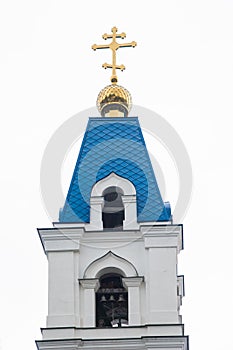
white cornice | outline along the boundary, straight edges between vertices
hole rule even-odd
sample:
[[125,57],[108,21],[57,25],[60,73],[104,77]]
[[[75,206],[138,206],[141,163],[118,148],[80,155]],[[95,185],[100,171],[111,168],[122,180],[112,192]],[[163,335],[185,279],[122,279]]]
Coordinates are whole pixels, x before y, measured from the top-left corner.
[[76,251],[80,249],[80,245],[101,245],[102,248],[110,249],[111,248],[117,247],[122,244],[126,245],[136,241],[145,241],[145,248],[160,247],[177,247],[179,251],[182,247],[182,225],[158,225],[154,226],[145,224],[141,226],[139,230],[125,230],[113,231],[109,230],[99,231],[87,231],[82,227],[75,227],[71,226],[67,227],[59,226],[58,225],[54,228],[49,229],[38,229],[39,235],[44,249],[46,253],[50,251]]
[[59,229],[53,228],[55,229],[38,229],[38,231],[44,250],[46,253],[50,251],[74,251],[79,250],[80,244],[80,240],[83,235],[84,231],[82,228],[75,228],[77,229],[71,228],[67,229],[63,228]]
[[168,247],[173,247],[177,248],[178,252],[182,249],[183,249],[183,229],[182,225],[165,225],[161,226],[145,226],[141,227],[141,229],[145,243],[145,248]]
[[[98,349],[102,348],[107,349],[148,349],[148,347],[154,349],[171,349],[188,350],[188,338],[183,333],[183,325],[150,325],[135,327],[109,328],[110,329],[88,328],[73,328],[71,329],[67,328],[43,329],[42,332],[44,341],[38,341],[37,344],[39,350],[56,349],[75,349],[75,344],[78,348],[82,343],[82,348],[87,349]],[[68,339],[65,334],[67,330],[67,335],[72,333],[73,338]]]

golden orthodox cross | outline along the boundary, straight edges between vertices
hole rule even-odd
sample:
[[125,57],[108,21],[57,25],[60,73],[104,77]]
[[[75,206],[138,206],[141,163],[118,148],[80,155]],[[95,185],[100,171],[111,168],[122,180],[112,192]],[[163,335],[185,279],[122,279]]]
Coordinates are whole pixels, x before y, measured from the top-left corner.
[[112,70],[112,74],[111,79],[112,84],[117,84],[118,78],[117,80],[116,69],[120,69],[122,72],[125,68],[126,67],[123,65],[117,65],[116,62],[116,52],[118,48],[125,47],[134,47],[138,44],[134,41],[130,43],[120,44],[116,42],[116,38],[120,38],[123,39],[127,36],[126,35],[123,31],[121,34],[117,34],[118,29],[114,26],[111,30],[113,34],[103,34],[102,38],[105,40],[112,38],[112,42],[108,45],[95,45],[97,44],[92,45],[92,50],[110,48],[112,51],[112,64],[105,63],[101,66],[106,69],[109,68],[113,69]]

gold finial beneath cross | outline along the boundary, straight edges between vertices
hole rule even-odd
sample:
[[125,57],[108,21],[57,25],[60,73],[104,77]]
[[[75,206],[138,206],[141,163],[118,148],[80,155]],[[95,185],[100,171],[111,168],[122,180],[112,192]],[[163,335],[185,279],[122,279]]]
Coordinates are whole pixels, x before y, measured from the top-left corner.
[[118,78],[117,80],[116,70],[119,69],[122,71],[125,70],[125,66],[123,64],[121,65],[117,65],[116,62],[116,52],[118,48],[125,47],[134,47],[138,44],[134,41],[130,43],[128,43],[120,44],[116,42],[116,38],[120,38],[123,39],[127,36],[126,35],[123,31],[121,34],[117,34],[118,29],[114,26],[111,31],[112,31],[112,34],[103,34],[102,37],[105,40],[110,39],[111,37],[112,41],[109,45],[95,45],[97,44],[92,45],[92,49],[94,50],[99,49],[103,49],[110,48],[112,51],[112,64],[105,63],[101,66],[106,69],[109,68],[113,69],[112,70],[112,74],[111,79],[112,84],[117,84]]

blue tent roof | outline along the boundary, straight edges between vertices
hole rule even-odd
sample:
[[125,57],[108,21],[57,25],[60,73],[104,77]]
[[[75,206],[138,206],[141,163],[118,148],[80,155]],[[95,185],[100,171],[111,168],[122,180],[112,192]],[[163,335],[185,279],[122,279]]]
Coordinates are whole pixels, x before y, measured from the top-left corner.
[[138,119],[137,117],[123,118],[103,118],[89,118],[89,120],[71,182],[64,207],[60,213],[59,222],[82,222],[86,223],[90,222],[90,196],[93,185],[98,181],[106,177],[113,172],[120,176],[125,178],[132,182],[136,188],[137,202],[137,210],[138,222],[159,221],[166,221],[170,220],[170,205],[163,202],[149,157]]

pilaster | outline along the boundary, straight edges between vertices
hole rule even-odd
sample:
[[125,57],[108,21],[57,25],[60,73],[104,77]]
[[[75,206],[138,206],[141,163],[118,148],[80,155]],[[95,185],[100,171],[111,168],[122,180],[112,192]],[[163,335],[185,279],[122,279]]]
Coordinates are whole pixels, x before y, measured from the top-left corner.
[[99,287],[99,280],[94,278],[92,279],[93,278],[89,279],[80,279],[79,281],[83,289],[84,293],[84,303],[83,308],[84,312],[83,313],[83,327],[94,327],[96,326],[95,313],[95,293],[96,291]]
[[122,279],[123,283],[123,285],[127,288],[128,292],[129,321],[128,322],[129,326],[140,325],[141,323],[141,310],[140,303],[141,299],[140,292],[140,286],[143,281],[143,277],[126,277]]

